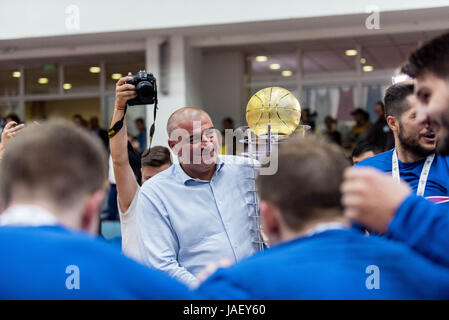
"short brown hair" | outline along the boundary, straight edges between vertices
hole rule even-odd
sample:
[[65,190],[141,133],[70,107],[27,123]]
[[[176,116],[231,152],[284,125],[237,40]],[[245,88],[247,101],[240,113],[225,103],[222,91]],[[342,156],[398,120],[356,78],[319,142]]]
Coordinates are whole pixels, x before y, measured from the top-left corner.
[[404,112],[408,111],[411,107],[407,101],[407,97],[414,94],[414,84],[406,82],[407,83],[398,83],[391,86],[387,88],[384,98],[385,104],[385,112],[386,116],[393,116],[400,120],[401,117]]
[[[290,229],[299,230],[308,222],[315,219],[324,218],[335,216],[335,211],[342,215],[340,186],[343,180],[343,170],[350,165],[341,148],[322,139],[310,135],[310,137],[298,137],[292,138],[284,144],[280,144],[278,158],[278,171],[273,175],[258,176],[258,187],[261,199],[270,202],[280,209],[282,216]],[[337,209],[330,213],[330,209]]]
[[449,32],[447,32],[429,41],[415,51],[409,56],[408,61],[402,68],[402,72],[414,78],[419,77],[423,72],[428,71],[443,79],[449,79]]
[[156,146],[147,150],[142,154],[141,159],[141,163],[142,167],[149,166],[156,167],[160,167],[166,164],[172,165],[171,155],[169,149],[165,147],[161,146]]
[[0,165],[0,195],[4,206],[8,205],[12,197],[21,196],[35,198],[51,202],[50,204],[62,208],[72,205],[81,200],[83,196],[93,193],[104,188],[107,177],[107,157],[100,140],[93,137],[86,131],[64,120],[50,120],[41,126],[31,125],[26,128],[16,137],[12,140],[5,152]]

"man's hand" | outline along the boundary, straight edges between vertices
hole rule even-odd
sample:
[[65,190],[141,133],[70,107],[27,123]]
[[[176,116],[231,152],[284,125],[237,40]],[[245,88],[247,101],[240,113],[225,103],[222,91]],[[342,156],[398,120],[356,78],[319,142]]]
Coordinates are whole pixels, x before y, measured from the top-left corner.
[[3,150],[12,138],[24,128],[24,124],[18,124],[14,121],[11,121],[6,124],[2,133],[1,140],[1,149]]
[[126,82],[132,80],[131,74],[129,71],[128,76],[120,78],[118,81],[116,85],[116,94],[115,105],[117,106],[124,107],[129,99],[132,99],[136,97],[136,90],[135,86],[130,84],[126,84]]
[[352,168],[346,170],[344,174],[344,181],[341,187],[343,198],[342,200],[345,207],[345,216],[371,230],[382,234],[387,232],[390,223],[397,209],[400,205],[411,192],[410,187],[403,181],[399,184],[392,179],[391,175],[386,175],[375,169],[369,168]]

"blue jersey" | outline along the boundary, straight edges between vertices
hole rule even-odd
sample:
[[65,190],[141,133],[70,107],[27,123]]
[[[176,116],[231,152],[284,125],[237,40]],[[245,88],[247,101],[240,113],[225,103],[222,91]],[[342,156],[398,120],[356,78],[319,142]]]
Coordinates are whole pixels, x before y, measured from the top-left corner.
[[[447,157],[436,154],[431,166],[424,193],[425,198],[435,203],[442,203],[449,202],[449,192],[448,188],[449,174],[449,157]],[[408,183],[415,194],[417,190],[421,173],[424,165],[425,159],[411,163],[405,163],[398,160],[399,168],[400,178]],[[383,172],[392,174],[392,163],[393,149],[390,150],[359,162],[356,166],[367,166],[376,168]]]
[[436,205],[422,198],[415,195],[409,195],[403,202],[397,210],[387,230],[387,236],[393,239],[401,241],[405,243],[412,248],[440,264],[444,264],[449,268],[449,239],[448,235],[449,225],[449,210],[447,206]]
[[70,231],[59,226],[44,226],[40,227],[0,227],[0,299],[194,299],[195,295],[183,285],[159,271],[150,269],[123,256],[120,252],[104,241],[81,232]]
[[449,270],[426,259],[401,243],[375,236],[367,237],[360,233],[350,229],[325,231],[308,237],[296,239],[276,246],[255,255],[227,269],[220,269],[198,288],[199,293],[208,298],[219,299],[387,299],[449,299]]

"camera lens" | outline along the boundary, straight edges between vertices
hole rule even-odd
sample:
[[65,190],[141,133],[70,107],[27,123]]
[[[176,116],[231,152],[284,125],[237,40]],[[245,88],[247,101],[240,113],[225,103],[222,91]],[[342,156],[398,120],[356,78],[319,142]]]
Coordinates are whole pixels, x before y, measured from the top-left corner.
[[142,81],[137,85],[136,90],[139,96],[148,98],[153,96],[154,95],[154,91],[153,87],[151,83],[147,81]]

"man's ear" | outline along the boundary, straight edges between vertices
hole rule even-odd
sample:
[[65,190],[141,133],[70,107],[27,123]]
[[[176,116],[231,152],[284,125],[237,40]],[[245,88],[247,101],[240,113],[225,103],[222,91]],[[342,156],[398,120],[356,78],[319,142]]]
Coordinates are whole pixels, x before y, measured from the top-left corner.
[[396,118],[392,116],[387,116],[386,119],[388,125],[390,129],[394,132],[398,132],[399,128],[399,126],[398,122]]
[[176,143],[174,142],[176,141],[168,140],[168,145],[170,149],[174,152],[174,147]]
[[280,214],[279,210],[276,206],[269,202],[265,201],[260,201],[260,213],[262,217],[262,227],[265,233],[269,239],[271,244],[272,243],[280,241],[281,232],[280,227]]
[[81,229],[89,232],[93,234],[97,234],[98,232],[99,219],[101,209],[105,195],[104,190],[99,190],[94,193],[89,195],[85,201],[84,209],[83,210],[81,220]]

